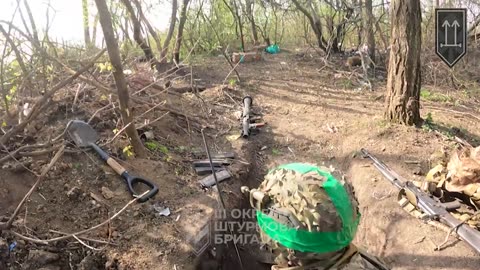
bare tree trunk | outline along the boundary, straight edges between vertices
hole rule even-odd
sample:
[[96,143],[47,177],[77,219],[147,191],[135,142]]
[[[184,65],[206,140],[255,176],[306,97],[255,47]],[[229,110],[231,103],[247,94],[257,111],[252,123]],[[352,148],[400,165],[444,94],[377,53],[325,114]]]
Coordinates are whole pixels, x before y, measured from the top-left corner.
[[129,42],[130,41],[129,30],[129,22],[128,17],[125,17],[125,22],[123,32],[124,30],[124,39],[122,39],[126,42]]
[[385,115],[386,119],[392,122],[400,123],[410,125],[417,125],[421,124],[420,109],[420,99],[421,77],[420,61],[421,41],[421,13],[420,2],[417,0],[394,0],[391,4],[391,38],[390,40],[391,48],[388,74]]
[[[362,42],[362,33],[364,28],[363,24],[363,20],[360,20],[358,32],[357,30],[357,49],[361,46]],[[357,5],[358,3],[359,9],[360,14],[363,14],[363,9],[362,1],[360,0],[353,0],[355,5]]]
[[102,27],[110,60],[114,69],[113,73],[118,93],[118,97],[120,105],[120,109],[124,125],[128,125],[126,131],[135,152],[138,157],[146,157],[147,153],[137,133],[133,120],[133,113],[130,109],[128,104],[129,102],[129,96],[127,84],[123,72],[123,67],[121,61],[118,43],[114,35],[111,17],[105,0],[95,0],[100,18],[100,23]]
[[180,15],[179,26],[178,28],[176,40],[174,52],[174,60],[177,65],[180,61],[180,52],[183,35],[183,31],[187,17],[187,11],[189,0],[183,0],[182,7]]
[[92,42],[95,47],[96,42],[97,28],[99,18],[98,13],[95,17],[92,28]]
[[[372,9],[372,0],[364,0],[363,18],[364,23],[363,24],[363,30],[364,36],[366,40],[366,44],[368,47],[368,55],[372,61],[375,61],[375,42],[374,29],[374,25],[373,21],[374,21]],[[370,63],[371,66],[374,63]]]
[[91,45],[91,41],[89,25],[89,17],[88,4],[88,0],[82,0],[83,21],[84,35],[84,39],[86,48],[89,48]]
[[163,49],[161,53],[160,62],[162,63],[166,62],[167,58],[168,50],[174,31],[176,22],[177,4],[177,0],[172,0],[172,12],[170,20],[169,30],[168,31],[167,36],[164,41],[163,48]]
[[239,13],[239,9],[236,0],[233,0],[233,5],[235,13],[236,14],[234,14],[238,22],[240,38],[241,42],[242,51],[245,52],[245,47],[243,30],[243,26],[240,14]]
[[35,41],[39,44],[40,44],[38,36],[38,33],[33,16],[30,8],[27,2],[27,0],[24,0],[24,4],[26,8],[27,14],[29,18],[31,26],[32,26],[32,34]]
[[321,49],[325,52],[328,51],[326,47],[327,43],[324,38],[322,32],[322,28],[321,23],[318,17],[315,13],[310,14],[306,8],[301,5],[298,1],[299,0],[291,0],[294,4],[308,19],[312,28],[317,39],[317,43],[320,49]]
[[251,25],[251,29],[252,33],[253,43],[256,44],[258,43],[258,38],[257,27],[255,23],[255,18],[253,12],[253,8],[254,1],[252,0],[246,0],[246,13]]
[[136,7],[139,15],[141,19],[147,27],[148,30],[154,40],[156,44],[157,49],[159,54],[161,54],[162,50],[162,47],[160,39],[157,33],[145,16],[142,9],[140,2],[137,0],[132,0]]
[[129,0],[121,0],[128,12],[133,25],[133,37],[134,39],[143,51],[147,60],[151,63],[151,65],[152,69],[156,69],[157,65],[157,61],[155,59],[152,51],[150,47],[142,36],[141,33],[141,26],[140,22],[136,16],[135,17],[135,12]]

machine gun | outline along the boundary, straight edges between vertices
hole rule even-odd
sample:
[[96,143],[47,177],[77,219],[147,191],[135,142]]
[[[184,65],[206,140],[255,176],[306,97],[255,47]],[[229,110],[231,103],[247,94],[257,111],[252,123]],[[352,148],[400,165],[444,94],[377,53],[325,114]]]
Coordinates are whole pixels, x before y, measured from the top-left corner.
[[373,161],[373,165],[382,173],[384,177],[388,180],[396,187],[401,190],[405,191],[406,196],[410,202],[420,209],[426,216],[428,218],[439,221],[452,228],[462,240],[466,242],[480,254],[480,232],[474,229],[453,217],[447,210],[456,207],[450,207],[444,203],[443,203],[437,198],[423,192],[410,181],[400,181],[401,177],[393,171],[385,164],[374,156],[370,154],[367,150],[362,148],[361,151],[364,157],[371,159]]

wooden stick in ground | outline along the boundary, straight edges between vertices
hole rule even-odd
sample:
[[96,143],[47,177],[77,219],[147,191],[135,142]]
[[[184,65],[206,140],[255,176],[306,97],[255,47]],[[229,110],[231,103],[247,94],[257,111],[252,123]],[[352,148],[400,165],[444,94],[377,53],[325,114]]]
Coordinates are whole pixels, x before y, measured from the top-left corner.
[[[95,243],[101,244],[105,244],[110,245],[117,246],[119,245],[115,243],[102,240],[94,239],[86,237],[82,237],[78,236],[78,238],[83,240]],[[68,233],[63,232],[54,230],[49,230],[50,232],[62,235],[71,235]]]
[[37,179],[37,180],[31,188],[27,193],[14,211],[14,212],[7,222],[3,224],[0,224],[0,231],[3,230],[9,229],[12,225],[13,221],[20,211],[21,208],[39,184],[45,177],[48,172],[62,155],[64,151],[65,145],[62,145],[48,165],[44,167],[40,175]]
[[59,241],[74,237],[89,232],[105,225],[109,223],[125,210],[127,208],[132,204],[138,200],[140,198],[147,194],[150,191],[145,191],[144,193],[135,198],[130,201],[120,210],[111,217],[103,222],[99,224],[88,229],[83,230],[75,233],[69,234],[63,236],[45,240],[37,239],[25,236],[13,231],[10,231],[11,233],[20,238],[27,241],[34,242],[32,243],[44,244],[46,245],[50,243]]

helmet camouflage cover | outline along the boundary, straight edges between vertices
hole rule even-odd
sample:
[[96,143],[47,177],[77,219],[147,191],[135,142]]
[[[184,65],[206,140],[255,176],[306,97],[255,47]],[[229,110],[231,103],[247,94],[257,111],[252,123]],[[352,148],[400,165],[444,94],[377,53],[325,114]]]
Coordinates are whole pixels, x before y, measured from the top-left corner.
[[[341,250],[349,245],[355,235],[360,217],[358,210],[358,203],[354,195],[353,188],[347,183],[340,183],[326,168],[304,163],[293,163],[280,166],[268,173],[258,189],[269,197],[269,202],[257,214],[262,242],[279,255],[276,259],[277,264],[284,264],[289,261],[296,261],[296,265],[301,265],[317,258],[332,255],[336,252]],[[285,222],[285,219],[276,218],[269,209],[276,209],[290,214],[296,223]]]

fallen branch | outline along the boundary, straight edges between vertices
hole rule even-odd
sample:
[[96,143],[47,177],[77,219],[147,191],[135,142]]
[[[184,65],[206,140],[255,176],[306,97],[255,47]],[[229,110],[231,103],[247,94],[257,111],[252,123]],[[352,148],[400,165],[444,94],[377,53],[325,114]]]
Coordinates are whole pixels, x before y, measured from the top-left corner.
[[115,134],[113,138],[106,143],[107,144],[109,144],[115,140],[126,128],[130,126],[132,122],[130,122],[126,125]]
[[18,164],[26,170],[30,172],[36,176],[36,177],[40,176],[26,166],[25,164],[21,162],[14,156],[9,152],[8,151],[8,150],[5,145],[2,144],[1,146],[4,148],[7,153],[7,156],[13,159],[14,161],[15,159],[16,164]]
[[29,149],[42,148],[49,147],[52,145],[50,144],[39,144],[35,145],[26,145],[22,146],[15,150],[9,153],[7,153],[7,155],[1,158],[0,159],[0,164],[1,164],[8,160],[18,156],[19,154],[20,156],[20,151],[24,151]]
[[144,193],[128,202],[126,205],[111,217],[103,222],[99,224],[88,229],[83,230],[75,233],[69,234],[67,234],[63,236],[45,240],[37,239],[25,236],[13,231],[10,231],[11,233],[20,238],[24,240],[29,241],[34,243],[47,245],[50,243],[68,239],[68,238],[72,238],[75,236],[89,232],[105,225],[109,223],[125,210],[129,206],[148,193],[150,191],[145,191]]
[[[119,245],[115,243],[102,240],[94,239],[91,238],[78,236],[78,238],[83,240],[85,241],[94,242],[92,243],[106,244],[116,246],[118,246]],[[55,233],[61,235],[69,235],[71,234],[59,231],[53,230],[49,230],[50,232]]]
[[31,188],[27,193],[14,211],[12,215],[6,223],[0,223],[0,231],[5,230],[9,230],[12,225],[15,218],[18,214],[21,208],[39,184],[45,177],[48,172],[62,155],[65,147],[65,145],[62,145],[62,146],[59,150],[55,155],[48,165],[44,167],[40,175],[37,179],[37,180]]
[[[242,62],[240,60],[239,62],[235,64],[236,65],[232,67],[230,71],[225,78],[222,84],[222,86],[224,86],[226,82],[226,81],[233,71],[236,71],[237,66]],[[237,72],[237,77],[239,80],[240,82],[240,76],[239,78],[238,74]]]
[[88,125],[100,111],[104,110],[113,105],[114,105],[114,103],[110,103],[106,105],[101,108],[97,109],[94,113],[89,119],[87,122]]
[[59,90],[72,82],[79,76],[86,71],[92,67],[97,59],[101,57],[106,50],[104,49],[97,54],[90,62],[74,74],[66,79],[56,84],[53,88],[48,91],[33,105],[31,110],[24,122],[20,123],[21,124],[15,126],[0,138],[0,144],[4,144],[15,134],[22,130],[32,121],[39,115],[41,111],[45,109],[45,103]]
[[[162,115],[159,117],[148,123],[141,125],[143,126],[138,127],[138,129],[141,129],[156,122],[161,119],[165,116],[169,114],[170,112],[167,111],[167,112]],[[188,123],[188,118],[185,116],[187,120]]]

